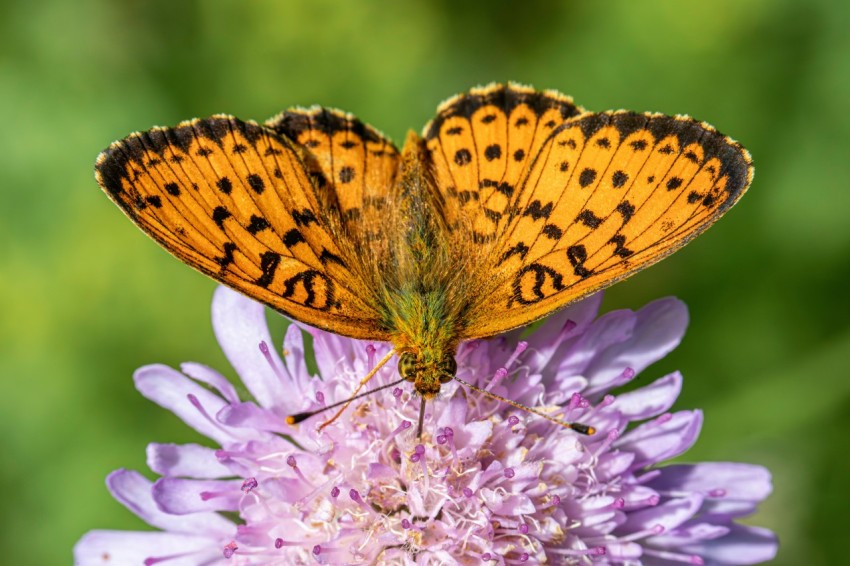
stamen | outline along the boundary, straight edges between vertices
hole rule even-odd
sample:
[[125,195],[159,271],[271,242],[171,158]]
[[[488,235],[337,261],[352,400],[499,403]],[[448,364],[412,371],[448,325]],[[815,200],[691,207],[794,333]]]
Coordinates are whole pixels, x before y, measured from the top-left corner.
[[632,533],[628,535],[620,537],[618,542],[633,542],[640,539],[661,534],[666,530],[664,526],[657,524],[653,526],[653,527]]
[[238,547],[234,540],[223,547],[223,555],[226,559],[230,559],[236,551]]
[[409,429],[412,425],[411,421],[403,420],[387,437],[386,441],[388,441],[397,435],[405,430]]
[[504,366],[510,367],[517,359],[528,347],[528,342],[524,341],[520,341],[517,345],[513,353]]
[[200,402],[198,398],[193,394],[187,394],[187,398],[189,401],[201,414],[204,417],[219,430],[226,431],[226,429],[218,421],[208,414],[206,410]]
[[286,459],[287,465],[291,467],[299,478],[304,482],[312,485],[311,481],[303,475],[302,471],[298,468],[296,459],[294,455],[289,455]]
[[250,493],[254,489],[258,487],[258,481],[253,477],[249,477],[244,480],[241,487],[241,490],[246,493]]
[[505,378],[508,374],[507,368],[501,367],[495,371],[493,376],[484,388],[487,391],[491,391],[493,387],[497,386],[501,380]]
[[612,429],[614,430],[609,431],[605,439],[599,446],[594,453],[594,456],[598,457],[602,454],[608,451],[612,443],[618,439],[621,433],[616,429]]
[[594,547],[590,547],[585,549],[574,549],[557,547],[553,548],[546,548],[547,552],[551,552],[569,556],[602,556],[607,554],[607,549],[602,546],[598,546]]
[[377,349],[371,344],[366,345],[367,361],[367,367],[374,367],[375,361],[375,356]]

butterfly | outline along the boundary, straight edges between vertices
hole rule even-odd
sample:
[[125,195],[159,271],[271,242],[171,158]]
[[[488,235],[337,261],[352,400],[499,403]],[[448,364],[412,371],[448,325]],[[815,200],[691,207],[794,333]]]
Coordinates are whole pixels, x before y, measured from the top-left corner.
[[[179,259],[216,280],[302,323],[354,338],[391,342],[394,348],[358,386],[355,394],[378,369],[397,354],[399,374],[421,395],[420,434],[425,406],[456,373],[455,351],[461,342],[495,335],[528,324],[631,275],[674,252],[712,224],[742,196],[753,178],[750,155],[743,147],[706,124],[687,117],[631,112],[587,112],[563,94],[508,83],[476,88],[445,101],[420,135],[410,132],[400,152],[386,136],[349,114],[320,107],[291,109],[261,124],[222,114],[134,134],[109,146],[96,160],[96,179],[105,192],[141,229]],[[580,432],[592,432],[592,427],[572,424]]]

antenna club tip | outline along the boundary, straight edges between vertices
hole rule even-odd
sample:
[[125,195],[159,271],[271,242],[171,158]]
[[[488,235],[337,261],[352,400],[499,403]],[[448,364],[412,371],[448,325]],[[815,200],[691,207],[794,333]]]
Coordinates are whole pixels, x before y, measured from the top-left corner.
[[588,435],[594,435],[597,431],[595,427],[590,426],[577,423],[571,423],[570,428],[577,432],[581,434]]
[[285,422],[289,425],[294,425],[302,422],[311,416],[311,413],[296,413],[298,414],[289,415],[285,417]]

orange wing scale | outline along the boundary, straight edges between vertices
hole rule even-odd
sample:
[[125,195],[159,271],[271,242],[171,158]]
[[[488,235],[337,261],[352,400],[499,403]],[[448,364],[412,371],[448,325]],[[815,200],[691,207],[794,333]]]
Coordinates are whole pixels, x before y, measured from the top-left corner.
[[490,276],[496,281],[487,297],[469,310],[470,337],[496,334],[531,322],[622,279],[662,259],[706,229],[741,197],[752,179],[751,159],[745,150],[706,124],[688,118],[620,112],[583,115],[566,122],[552,133],[531,165],[511,206],[508,219],[490,251]]
[[267,128],[223,115],[185,123],[173,129],[155,129],[115,143],[99,157],[96,169],[98,181],[121,208],[138,225],[178,258],[217,280],[303,322],[349,336],[378,339],[383,335],[377,324],[378,317],[349,278],[345,259],[323,224],[320,204],[296,146]]

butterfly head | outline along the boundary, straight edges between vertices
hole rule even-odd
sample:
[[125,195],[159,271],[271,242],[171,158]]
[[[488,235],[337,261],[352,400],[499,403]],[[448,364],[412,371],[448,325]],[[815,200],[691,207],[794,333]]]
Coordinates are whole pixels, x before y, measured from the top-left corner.
[[453,355],[449,353],[434,355],[427,353],[416,353],[408,351],[402,353],[399,359],[398,369],[402,378],[413,383],[416,391],[426,399],[432,399],[439,393],[441,385],[450,381],[454,378],[457,368],[457,364]]

